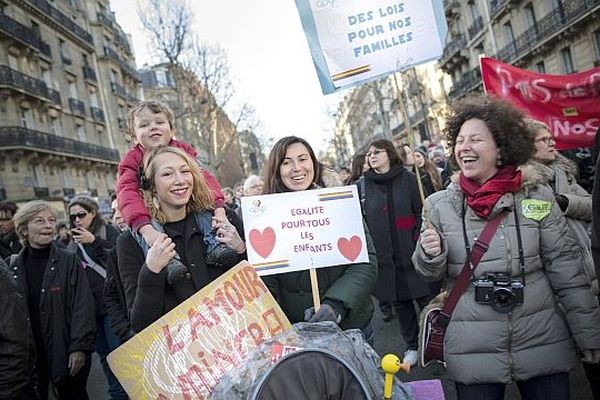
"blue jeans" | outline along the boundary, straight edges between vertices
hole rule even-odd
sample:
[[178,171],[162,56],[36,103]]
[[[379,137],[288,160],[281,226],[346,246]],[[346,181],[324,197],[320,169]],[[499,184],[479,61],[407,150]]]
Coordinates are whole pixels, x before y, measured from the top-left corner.
[[[518,381],[517,384],[520,394],[523,400],[564,400],[570,398],[569,379],[568,373],[559,373],[533,378],[526,381]],[[505,384],[501,383],[477,384],[467,385],[460,383],[455,383],[458,400],[504,400]]]
[[101,364],[108,381],[110,399],[128,399],[127,395],[122,387],[110,369],[106,359],[107,355],[121,344],[117,336],[112,329],[109,315],[103,316],[96,316],[97,329],[95,339],[96,350],[99,356]]
[[202,232],[203,236],[203,241],[207,247],[206,253],[207,254],[213,250],[217,247],[219,243],[216,239],[215,234],[212,229],[212,213],[205,211],[201,211],[196,216],[196,222],[200,231]]

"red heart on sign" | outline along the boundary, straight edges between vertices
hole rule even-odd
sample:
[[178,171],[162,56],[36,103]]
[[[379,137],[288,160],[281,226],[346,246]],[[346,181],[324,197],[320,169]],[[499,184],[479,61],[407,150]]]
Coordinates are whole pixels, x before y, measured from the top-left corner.
[[255,251],[263,258],[267,258],[273,249],[276,241],[275,234],[274,230],[270,227],[268,227],[263,230],[262,234],[258,229],[252,229],[249,234],[249,239],[252,246]]
[[338,248],[341,254],[346,258],[351,261],[356,260],[361,251],[362,247],[362,243],[361,239],[357,236],[352,236],[349,240],[345,238],[340,238],[337,243]]

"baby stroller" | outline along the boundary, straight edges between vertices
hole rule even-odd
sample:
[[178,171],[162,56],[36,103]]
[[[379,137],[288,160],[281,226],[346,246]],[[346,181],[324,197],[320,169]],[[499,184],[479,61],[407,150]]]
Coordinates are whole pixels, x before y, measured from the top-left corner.
[[[341,331],[336,324],[329,322],[319,323],[297,323],[289,330],[264,343],[249,355],[247,362],[233,373],[224,376],[212,392],[211,399],[268,400],[282,399],[291,400],[321,399],[328,400],[367,400],[383,398],[384,375],[380,367],[381,359],[364,340],[359,330]],[[392,400],[412,400],[411,390],[395,379]]]

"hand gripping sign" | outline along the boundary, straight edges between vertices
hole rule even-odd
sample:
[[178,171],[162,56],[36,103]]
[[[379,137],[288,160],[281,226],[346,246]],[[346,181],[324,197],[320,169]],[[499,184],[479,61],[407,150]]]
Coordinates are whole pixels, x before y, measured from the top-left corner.
[[354,263],[369,263],[364,232],[356,185],[350,186],[246,197],[241,198],[248,258],[260,276],[310,269],[313,282],[313,297],[316,310],[319,304],[315,268],[319,268]]
[[222,375],[241,365],[250,351],[266,340],[289,329],[290,323],[252,266],[243,261],[112,352],[108,357],[110,367],[132,399],[207,399]]
[[295,0],[299,12],[323,93],[327,94],[375,79],[395,71],[400,71],[439,58],[443,52],[447,29],[443,0],[371,0],[367,2],[362,0]]

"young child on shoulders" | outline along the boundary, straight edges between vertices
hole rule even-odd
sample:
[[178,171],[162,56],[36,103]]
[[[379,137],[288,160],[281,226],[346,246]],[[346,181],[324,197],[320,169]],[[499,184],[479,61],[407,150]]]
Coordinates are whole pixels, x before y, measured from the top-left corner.
[[[174,114],[170,107],[164,103],[156,100],[142,100],[130,109],[127,115],[128,130],[135,144],[122,159],[118,166],[117,195],[118,205],[123,218],[130,227],[134,233],[139,233],[150,247],[159,236],[164,234],[153,227],[150,214],[144,203],[140,190],[140,175],[145,151],[164,146],[171,146],[181,148],[195,159],[198,153],[188,144],[175,139]],[[204,236],[204,241],[207,246],[207,263],[226,265],[231,259],[235,259],[229,252],[233,251],[225,245],[218,242],[212,229],[213,225],[213,219],[211,213],[201,215],[202,226],[200,228]],[[226,219],[224,197],[220,185],[212,174],[205,169],[201,167],[202,174],[214,197],[214,217],[219,220]],[[178,272],[169,273],[171,282],[174,273],[184,274],[180,267]]]

